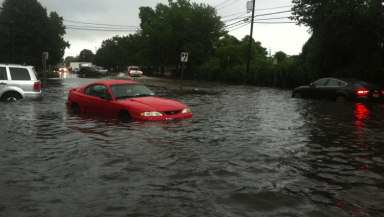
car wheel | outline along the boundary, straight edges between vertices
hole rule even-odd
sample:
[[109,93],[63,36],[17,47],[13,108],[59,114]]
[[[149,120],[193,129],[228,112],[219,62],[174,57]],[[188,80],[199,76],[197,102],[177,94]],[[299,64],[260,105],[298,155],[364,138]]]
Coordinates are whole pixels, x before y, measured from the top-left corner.
[[334,100],[337,102],[346,102],[347,100],[345,96],[343,95],[337,95],[336,99]]
[[131,116],[129,112],[124,110],[122,111],[120,111],[118,117],[119,115],[119,118],[123,120],[127,120],[131,118]]
[[300,91],[296,91],[295,93],[294,91],[293,98],[301,99],[302,97],[302,96]]
[[81,110],[80,106],[76,103],[73,103],[71,106],[72,111],[75,112],[80,112]]
[[9,93],[11,94],[8,94],[3,97],[3,101],[8,102],[15,101],[20,99],[22,98],[18,95],[13,93]]
[[86,78],[86,73],[83,73],[82,76],[84,78]]

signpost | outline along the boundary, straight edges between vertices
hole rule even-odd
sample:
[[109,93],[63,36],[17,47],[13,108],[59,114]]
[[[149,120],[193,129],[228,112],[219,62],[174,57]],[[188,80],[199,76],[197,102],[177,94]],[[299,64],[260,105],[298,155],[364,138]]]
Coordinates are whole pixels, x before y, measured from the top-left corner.
[[46,82],[47,74],[47,66],[46,61],[48,58],[48,52],[43,52],[42,56],[43,72],[43,92],[45,92],[45,88],[47,84]]
[[273,59],[274,69],[274,87],[276,87],[276,73],[277,59]]
[[181,62],[183,63],[182,65],[182,69],[181,82],[180,89],[182,89],[182,85],[184,70],[184,63],[187,62],[188,62],[188,53],[181,53]]

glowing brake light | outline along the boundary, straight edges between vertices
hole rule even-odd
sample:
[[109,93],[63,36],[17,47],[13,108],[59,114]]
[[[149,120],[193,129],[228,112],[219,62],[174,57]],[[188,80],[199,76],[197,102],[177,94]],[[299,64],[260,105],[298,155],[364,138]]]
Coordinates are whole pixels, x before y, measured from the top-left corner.
[[384,89],[382,92],[383,96],[384,94]]
[[357,93],[359,95],[365,95],[369,93],[369,91],[367,90],[358,90]]
[[40,86],[39,82],[34,82],[34,89],[38,91],[40,90]]

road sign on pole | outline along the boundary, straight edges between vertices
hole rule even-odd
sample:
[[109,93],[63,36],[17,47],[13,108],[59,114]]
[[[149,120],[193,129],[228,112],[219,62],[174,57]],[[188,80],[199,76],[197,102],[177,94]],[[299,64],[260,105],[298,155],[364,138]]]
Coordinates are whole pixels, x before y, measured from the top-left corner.
[[181,62],[188,62],[188,53],[181,53]]

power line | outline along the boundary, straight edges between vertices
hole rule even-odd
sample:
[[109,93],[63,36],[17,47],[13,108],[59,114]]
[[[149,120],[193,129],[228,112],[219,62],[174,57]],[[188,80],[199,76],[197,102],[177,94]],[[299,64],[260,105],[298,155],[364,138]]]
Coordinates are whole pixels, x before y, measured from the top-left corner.
[[249,23],[251,22],[247,23],[237,28],[230,30],[229,32],[239,29],[249,24],[251,24]]
[[109,29],[118,30],[118,29],[125,30],[129,30],[136,29],[139,27],[127,27],[129,28],[125,27],[124,28],[122,27],[106,27],[90,26],[86,26],[70,25],[66,25],[66,27],[70,27],[83,28],[88,28],[103,29]]
[[220,10],[224,8],[237,2],[238,1],[240,0],[237,0],[225,6],[218,9],[216,10]]
[[63,20],[67,22],[77,23],[86,24],[97,25],[112,26],[128,27],[139,27],[137,26],[131,26],[117,25],[105,24],[91,23],[79,22],[75,21]]
[[232,0],[225,0],[225,1],[218,4],[219,5],[214,6],[214,8],[216,8]]
[[295,6],[293,5],[288,5],[286,6],[278,7],[270,8],[260,9],[254,11],[268,10],[282,8]]
[[[243,13],[241,14],[246,14],[248,12],[238,12],[240,13],[231,14],[232,15],[223,16],[220,18],[228,17],[240,14]],[[241,15],[241,16],[242,16],[243,15]]]
[[96,31],[106,31],[121,32],[133,32],[138,30],[131,30],[125,29],[127,30],[121,29],[99,29],[83,28],[69,27],[66,29],[81,30]]

